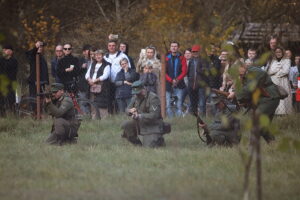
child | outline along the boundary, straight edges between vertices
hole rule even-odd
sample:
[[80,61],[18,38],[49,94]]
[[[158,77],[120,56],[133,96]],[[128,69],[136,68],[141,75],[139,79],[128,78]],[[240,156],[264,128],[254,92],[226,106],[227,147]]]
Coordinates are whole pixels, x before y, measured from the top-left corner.
[[157,87],[156,89],[157,83],[157,76],[152,72],[153,66],[151,62],[149,62],[144,66],[143,71],[142,75],[141,73],[140,79],[144,84],[144,85],[147,90],[152,92],[156,94],[157,92]]

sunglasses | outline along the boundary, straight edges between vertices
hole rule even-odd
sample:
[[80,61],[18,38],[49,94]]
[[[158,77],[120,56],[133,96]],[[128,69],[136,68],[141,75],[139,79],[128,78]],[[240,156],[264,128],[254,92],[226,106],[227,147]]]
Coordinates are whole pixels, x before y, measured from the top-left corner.
[[72,50],[72,48],[64,48],[64,50]]

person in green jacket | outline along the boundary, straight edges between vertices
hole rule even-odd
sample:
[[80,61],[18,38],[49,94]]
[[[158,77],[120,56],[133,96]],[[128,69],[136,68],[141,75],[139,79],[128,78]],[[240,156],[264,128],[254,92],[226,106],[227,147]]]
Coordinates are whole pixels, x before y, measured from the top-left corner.
[[205,124],[198,124],[204,131],[204,136],[205,134],[207,139],[206,143],[210,146],[218,145],[231,147],[231,146],[239,144],[240,140],[240,136],[238,132],[240,129],[240,122],[234,115],[237,111],[236,106],[228,105],[224,97],[219,96],[212,92],[211,97],[211,104],[216,107],[216,112],[212,123],[208,125],[204,123]]
[[132,85],[132,92],[133,96],[129,105],[128,106],[126,111],[127,115],[131,116],[132,120],[124,122],[121,127],[123,129],[123,133],[122,137],[126,138],[130,142],[136,145],[141,145],[147,147],[158,147],[165,146],[165,142],[163,137],[164,131],[164,125],[163,120],[161,114],[160,100],[156,94],[145,89],[142,81],[135,81]]
[[45,97],[45,109],[49,115],[53,116],[54,121],[50,135],[46,141],[47,143],[51,144],[62,145],[68,143],[76,143],[78,135],[77,132],[79,128],[80,124],[79,120],[75,116],[75,110],[72,99],[64,92],[64,85],[60,83],[53,83],[51,86],[51,94],[52,92],[51,98]]
[[[239,77],[242,86],[236,90],[236,96],[238,101],[241,105],[245,105],[249,109],[256,109],[256,113],[259,115],[264,115],[268,117],[272,121],[275,111],[279,103],[280,99],[280,95],[277,87],[272,81],[269,75],[259,67],[251,66],[247,67],[245,64],[241,64],[238,69],[239,73]],[[265,139],[268,144],[276,138],[266,129],[261,129],[260,132],[261,136]],[[253,97],[255,92],[259,91],[260,95],[259,94],[256,104]]]

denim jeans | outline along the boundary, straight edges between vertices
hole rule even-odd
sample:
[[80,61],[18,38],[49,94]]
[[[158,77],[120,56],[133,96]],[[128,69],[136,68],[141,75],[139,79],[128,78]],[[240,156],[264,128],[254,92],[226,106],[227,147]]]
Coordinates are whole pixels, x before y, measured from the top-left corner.
[[[81,108],[82,112],[87,113],[91,112],[90,111],[89,105],[84,103],[85,102],[79,102],[80,110]],[[83,92],[79,91],[78,93],[78,97],[82,100],[88,100],[88,94],[87,92]]]
[[131,98],[118,98],[117,100],[116,98],[118,107],[120,113],[125,112],[127,107],[129,104],[131,100]]
[[205,88],[197,88],[195,89],[189,88],[189,93],[191,105],[191,108],[192,112],[198,113],[199,112],[201,116],[205,116],[206,114],[206,99]]
[[174,88],[173,87],[173,92],[166,91],[166,100],[167,112],[167,116],[171,118],[172,117],[174,116],[173,109],[172,111],[171,99],[172,101],[171,97],[173,96],[177,97],[175,112],[176,116],[182,116],[182,107],[183,99],[184,89]]

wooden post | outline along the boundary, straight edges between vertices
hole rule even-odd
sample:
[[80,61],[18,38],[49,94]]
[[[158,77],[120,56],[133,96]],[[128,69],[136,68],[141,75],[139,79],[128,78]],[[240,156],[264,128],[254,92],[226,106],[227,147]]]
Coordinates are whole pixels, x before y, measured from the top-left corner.
[[161,71],[161,75],[160,79],[161,87],[160,93],[161,91],[160,97],[161,97],[160,101],[161,99],[161,114],[164,119],[166,116],[166,80],[165,76],[166,72],[165,57],[165,54],[162,54],[161,57],[161,64],[162,62]]
[[38,120],[41,119],[41,110],[40,95],[38,95],[40,92],[40,56],[38,55],[40,55],[37,51],[36,56],[36,94],[37,92],[36,100],[37,104],[36,105],[36,115],[37,113],[36,117]]

